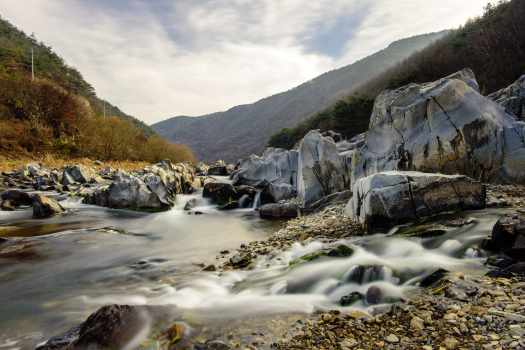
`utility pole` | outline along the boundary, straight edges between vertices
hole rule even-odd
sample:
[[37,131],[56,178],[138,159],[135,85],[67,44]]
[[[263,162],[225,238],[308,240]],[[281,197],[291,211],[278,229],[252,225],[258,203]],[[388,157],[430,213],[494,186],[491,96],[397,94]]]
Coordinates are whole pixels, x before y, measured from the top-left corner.
[[33,82],[35,78],[34,69],[34,50],[32,46],[31,51],[31,68],[32,76],[32,80]]

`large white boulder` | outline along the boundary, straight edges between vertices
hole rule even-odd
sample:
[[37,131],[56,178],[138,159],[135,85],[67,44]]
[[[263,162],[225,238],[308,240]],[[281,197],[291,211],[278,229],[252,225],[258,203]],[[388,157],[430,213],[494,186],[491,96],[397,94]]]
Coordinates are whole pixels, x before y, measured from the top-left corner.
[[361,223],[369,233],[384,232],[396,225],[415,221],[421,218],[431,216],[442,212],[484,208],[486,200],[484,185],[464,175],[453,175],[433,174],[417,172],[406,172],[391,171],[374,174],[357,180],[353,186],[353,196],[346,208],[346,215]]
[[363,177],[376,173],[389,170],[414,170],[433,173],[462,174],[484,181],[507,182],[525,182],[525,123],[518,121],[497,104],[479,93],[473,72],[467,69],[435,82],[424,84],[411,84],[396,90],[388,90],[379,95],[376,100],[365,144],[361,149],[353,154],[352,169],[352,178],[354,182]]
[[319,131],[315,130],[309,132],[302,140],[299,147],[299,151],[297,185],[298,198],[303,206],[306,207],[316,201],[327,195],[349,188],[350,182],[350,172],[344,158],[339,153],[336,144],[331,137],[323,137]]

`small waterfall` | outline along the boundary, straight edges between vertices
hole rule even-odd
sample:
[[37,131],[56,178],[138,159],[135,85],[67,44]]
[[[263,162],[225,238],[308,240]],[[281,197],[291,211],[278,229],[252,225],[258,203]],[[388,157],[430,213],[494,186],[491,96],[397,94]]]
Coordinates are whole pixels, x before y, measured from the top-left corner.
[[255,195],[252,208],[255,210],[261,206],[261,191],[257,191]]

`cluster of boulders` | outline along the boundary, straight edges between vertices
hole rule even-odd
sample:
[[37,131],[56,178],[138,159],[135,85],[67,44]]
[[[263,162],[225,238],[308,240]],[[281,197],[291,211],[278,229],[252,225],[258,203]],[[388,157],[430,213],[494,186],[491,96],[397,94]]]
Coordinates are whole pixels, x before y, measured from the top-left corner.
[[[283,206],[283,214],[292,202],[303,212],[327,203],[333,198],[341,198],[346,191],[353,197],[348,204],[347,214],[364,225],[370,232],[385,231],[396,224],[413,221],[445,211],[484,208],[486,204],[483,182],[502,183],[523,183],[525,179],[525,123],[517,119],[523,117],[524,86],[525,76],[509,87],[487,97],[481,95],[475,76],[469,68],[437,81],[424,84],[412,84],[382,93],[376,98],[368,132],[347,140],[333,132],[310,131],[293,150],[269,149],[260,157],[254,156],[240,163],[233,176],[234,183],[248,184],[264,189],[273,196],[275,202]],[[272,212],[279,213],[274,204]]]
[[163,210],[171,208],[175,203],[176,194],[181,193],[190,193],[201,186],[200,179],[196,177],[193,167],[185,164],[174,164],[169,161],[162,161],[154,165],[145,168],[141,171],[133,173],[128,173],[120,171],[115,173],[110,183],[99,187],[85,196],[84,201],[85,203],[114,208],[122,208],[138,210]]
[[47,218],[55,215],[64,212],[64,208],[54,199],[41,194],[32,194],[19,190],[8,190],[0,193],[0,209],[2,210],[11,211],[21,207],[27,207],[32,206],[33,210],[33,218]]

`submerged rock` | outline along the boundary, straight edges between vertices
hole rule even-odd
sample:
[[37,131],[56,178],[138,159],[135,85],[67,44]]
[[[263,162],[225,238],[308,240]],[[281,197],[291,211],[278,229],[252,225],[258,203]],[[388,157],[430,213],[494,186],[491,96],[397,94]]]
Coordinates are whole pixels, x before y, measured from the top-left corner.
[[341,297],[339,302],[341,306],[349,306],[359,301],[363,300],[364,297],[363,294],[362,294],[358,292],[353,292],[349,294],[342,297]]
[[40,194],[32,195],[33,215],[34,218],[48,218],[57,214],[64,212],[64,208],[55,200]]
[[32,200],[30,195],[26,192],[18,190],[9,190],[5,191],[0,194],[0,198],[3,202],[8,201],[9,203],[9,207],[28,206],[32,204]]
[[465,176],[454,175],[431,174],[416,172],[398,172],[392,171],[375,174],[358,180],[354,185],[352,198],[347,205],[346,214],[362,224],[369,233],[384,232],[396,225],[414,221],[443,212],[485,208],[486,198],[484,185]]
[[314,130],[309,132],[302,140],[299,149],[297,192],[303,207],[307,207],[311,204],[325,196],[333,193],[342,191],[350,187],[350,172],[343,158],[339,154],[335,143],[332,138],[322,136],[319,131]]
[[422,84],[411,84],[395,90],[388,90],[380,94],[376,100],[365,145],[353,155],[352,181],[383,171],[394,170],[413,170],[431,173],[462,174],[487,182],[525,182],[525,123],[517,121],[513,116],[507,113],[496,103],[480,94],[472,71],[467,69],[432,83]]

